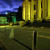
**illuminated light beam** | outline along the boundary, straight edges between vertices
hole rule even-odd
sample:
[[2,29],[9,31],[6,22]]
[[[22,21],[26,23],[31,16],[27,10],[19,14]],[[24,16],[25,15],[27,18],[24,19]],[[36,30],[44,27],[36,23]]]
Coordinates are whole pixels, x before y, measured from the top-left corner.
[[50,36],[38,35],[38,37],[40,37],[50,39]]

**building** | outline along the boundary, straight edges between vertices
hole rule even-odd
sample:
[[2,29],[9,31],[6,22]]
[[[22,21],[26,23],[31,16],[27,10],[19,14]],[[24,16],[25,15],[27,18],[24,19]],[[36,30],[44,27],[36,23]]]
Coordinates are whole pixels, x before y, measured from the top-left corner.
[[38,21],[47,20],[45,21],[50,21],[50,0],[23,0],[23,4],[22,2],[23,8],[23,15],[22,16],[25,21],[31,20],[29,21],[31,22]]

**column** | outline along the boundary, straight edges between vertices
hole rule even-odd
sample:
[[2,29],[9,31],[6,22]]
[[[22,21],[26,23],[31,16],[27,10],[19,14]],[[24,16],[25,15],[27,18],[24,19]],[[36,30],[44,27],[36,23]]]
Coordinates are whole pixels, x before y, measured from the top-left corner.
[[28,1],[26,0],[25,4],[26,2],[25,7],[25,21],[28,21]]
[[48,0],[48,17],[46,18],[50,19],[50,0]]
[[23,18],[25,21],[25,5],[23,5]]
[[43,16],[42,18],[45,19],[48,15],[48,6],[47,8],[48,5],[47,0],[42,0],[42,4]]
[[30,3],[28,6],[28,20],[30,20]]
[[31,1],[30,5],[31,4],[30,8],[31,8],[30,14],[31,12],[31,20],[30,18],[31,23],[34,22],[34,1],[32,0]]
[[41,0],[36,0],[36,15],[37,21],[42,21],[41,16]]

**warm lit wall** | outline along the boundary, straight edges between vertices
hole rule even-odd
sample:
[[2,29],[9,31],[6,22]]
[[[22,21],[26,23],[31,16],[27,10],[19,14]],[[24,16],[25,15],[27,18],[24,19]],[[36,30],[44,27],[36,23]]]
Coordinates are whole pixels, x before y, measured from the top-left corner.
[[[28,4],[28,16],[26,17],[26,11],[25,13],[26,9],[25,10],[26,7],[24,5],[26,5],[25,0],[23,3],[23,17],[24,21],[25,19],[28,18],[28,20],[33,21],[34,19],[33,18],[35,14],[36,16],[35,15],[37,21],[38,20],[42,21],[42,19],[48,20],[49,18],[50,20],[50,0],[37,0],[32,2],[31,4],[31,2],[27,0],[30,4]],[[34,10],[32,9],[35,9],[30,7],[35,7],[30,5],[32,4],[36,6],[36,9]],[[41,1],[42,1],[42,9],[41,6]],[[33,4],[33,2],[34,2],[34,3]],[[33,10],[33,11],[32,12],[32,10]],[[42,14],[42,15],[41,16],[41,14]]]
[[28,5],[28,20],[30,20],[30,5]]
[[48,16],[50,19],[50,0],[48,0]]
[[22,16],[25,21],[25,5],[23,5],[23,16]]

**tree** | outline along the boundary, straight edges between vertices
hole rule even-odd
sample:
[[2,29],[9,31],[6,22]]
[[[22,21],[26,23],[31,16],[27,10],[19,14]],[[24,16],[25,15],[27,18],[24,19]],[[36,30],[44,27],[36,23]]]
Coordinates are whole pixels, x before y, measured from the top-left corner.
[[19,20],[23,20],[22,17],[22,8],[23,7],[19,6],[18,11],[18,18]]

